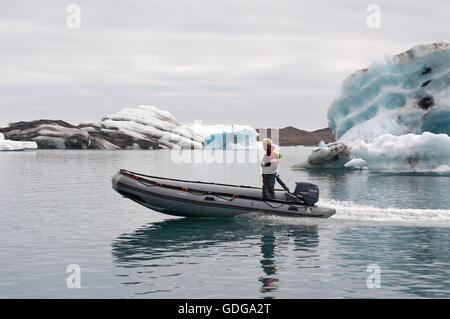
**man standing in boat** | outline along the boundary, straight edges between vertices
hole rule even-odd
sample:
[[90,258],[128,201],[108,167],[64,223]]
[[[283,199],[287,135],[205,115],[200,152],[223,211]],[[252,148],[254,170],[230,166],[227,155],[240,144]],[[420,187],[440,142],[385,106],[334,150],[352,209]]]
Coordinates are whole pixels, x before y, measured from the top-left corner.
[[264,138],[263,141],[263,148],[265,152],[265,155],[261,163],[262,169],[262,177],[263,181],[262,196],[263,199],[271,199],[275,198],[275,192],[274,190],[279,161],[282,156],[275,148],[270,138]]

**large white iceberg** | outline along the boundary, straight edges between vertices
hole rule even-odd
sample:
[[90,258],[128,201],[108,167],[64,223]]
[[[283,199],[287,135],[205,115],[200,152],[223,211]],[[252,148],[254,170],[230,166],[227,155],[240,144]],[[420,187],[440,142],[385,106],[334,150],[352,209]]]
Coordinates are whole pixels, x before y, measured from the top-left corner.
[[19,141],[6,140],[1,132],[0,134],[0,151],[15,151],[30,150],[37,149],[37,145],[35,142],[25,141],[26,142],[20,141]]
[[175,120],[170,113],[148,105],[142,105],[134,108],[126,108],[114,114],[105,116],[99,121],[84,122],[77,126],[58,120],[39,120],[28,122],[21,122],[11,123],[8,127],[0,129],[7,139],[17,141],[35,141],[39,148],[68,149],[150,149],[173,148],[186,148],[201,149],[203,141],[202,137]]
[[367,168],[378,171],[435,172],[445,172],[450,165],[450,98],[449,94],[450,74],[450,44],[446,42],[416,46],[405,52],[376,63],[349,76],[344,82],[340,95],[331,105],[328,111],[329,124],[337,139],[336,143],[321,146],[310,155],[307,162],[296,166],[301,167]]
[[92,136],[100,136],[107,140],[110,144],[116,144],[114,140],[126,139],[130,141],[126,142],[133,145],[132,148],[142,149],[163,148],[183,148],[202,149],[202,137],[177,122],[171,113],[159,109],[154,106],[148,105],[141,105],[133,108],[126,108],[114,114],[104,116],[100,121],[83,122],[79,126],[86,131]]
[[225,125],[220,124],[218,125],[204,125],[196,123],[188,127],[193,131],[202,136],[204,143],[204,148],[211,150],[257,149],[261,148],[261,143],[257,141],[258,134],[254,128],[246,125],[231,124]]

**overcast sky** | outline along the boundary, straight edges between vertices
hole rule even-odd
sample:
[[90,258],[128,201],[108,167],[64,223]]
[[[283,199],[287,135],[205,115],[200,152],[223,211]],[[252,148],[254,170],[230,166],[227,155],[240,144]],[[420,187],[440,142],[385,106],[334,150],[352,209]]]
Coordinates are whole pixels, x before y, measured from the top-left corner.
[[[338,93],[342,82],[350,73],[388,55],[400,53],[417,44],[449,40],[449,23],[450,1],[379,1],[221,0],[45,1],[0,0],[0,126],[13,121],[45,118],[62,119],[77,125],[80,121],[99,119],[105,114],[115,113],[123,107],[150,104],[170,112],[180,121],[186,123],[201,119],[205,124],[226,123],[248,124],[256,127],[282,127],[290,125],[306,129],[314,129],[327,126],[326,110]],[[376,2],[381,8],[381,29],[369,29],[366,24],[367,6]],[[77,2],[81,9],[81,29],[67,28],[67,5]]]

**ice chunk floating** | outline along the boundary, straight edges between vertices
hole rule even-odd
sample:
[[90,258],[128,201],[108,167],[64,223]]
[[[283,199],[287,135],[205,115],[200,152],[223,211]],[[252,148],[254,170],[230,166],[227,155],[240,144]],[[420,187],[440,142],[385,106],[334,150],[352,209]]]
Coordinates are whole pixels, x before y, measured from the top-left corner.
[[450,73],[450,44],[445,42],[416,46],[403,53],[372,64],[369,68],[357,71],[345,80],[339,97],[332,103],[328,111],[329,124],[338,141],[334,144],[322,145],[309,156],[308,161],[295,167],[361,168],[366,166],[371,170],[379,171],[434,172],[444,172],[450,164],[450,99],[449,95]]
[[5,140],[4,136],[1,132],[0,135],[0,151],[17,151],[30,150],[37,149],[37,144],[34,142],[27,141],[23,142],[24,141],[19,141]]
[[257,141],[258,134],[255,129],[249,126],[236,124],[226,125],[207,125],[195,124],[188,127],[193,131],[199,135],[203,136],[205,149],[214,150],[257,149],[261,148],[261,143]]
[[352,146],[352,153],[361,161],[365,161],[367,166],[373,170],[382,171],[404,171],[425,172],[436,171],[437,168],[447,165],[450,159],[450,137],[445,134],[434,134],[426,132],[419,135],[409,134],[399,136],[395,136],[391,134],[384,134],[374,139],[369,143],[361,141]]

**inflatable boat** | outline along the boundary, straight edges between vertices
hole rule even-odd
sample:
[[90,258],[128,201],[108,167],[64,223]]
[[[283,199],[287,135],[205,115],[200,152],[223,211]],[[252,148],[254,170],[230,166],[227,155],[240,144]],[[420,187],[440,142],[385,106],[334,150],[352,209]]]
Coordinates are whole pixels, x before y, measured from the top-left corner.
[[318,199],[318,190],[309,183],[298,183],[294,193],[290,193],[287,188],[283,190],[279,189],[275,190],[275,198],[263,200],[261,188],[223,184],[181,180],[145,175],[122,169],[112,177],[113,189],[123,196],[135,202],[155,211],[170,215],[189,217],[234,217],[249,214],[279,215],[295,217],[304,217],[327,218],[335,214],[335,209],[322,207],[315,205]]

